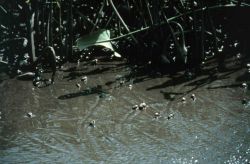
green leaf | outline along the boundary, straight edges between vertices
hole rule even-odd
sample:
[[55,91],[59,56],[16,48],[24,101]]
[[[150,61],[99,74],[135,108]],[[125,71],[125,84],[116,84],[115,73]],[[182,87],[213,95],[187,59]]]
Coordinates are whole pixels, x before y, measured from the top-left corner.
[[102,30],[99,30],[90,34],[83,36],[80,38],[76,40],[76,46],[81,50],[82,50],[91,46],[96,45],[100,45],[107,48],[111,49],[114,53],[114,56],[118,57],[122,57],[121,56],[119,53],[115,52],[110,41],[110,30],[100,29]]

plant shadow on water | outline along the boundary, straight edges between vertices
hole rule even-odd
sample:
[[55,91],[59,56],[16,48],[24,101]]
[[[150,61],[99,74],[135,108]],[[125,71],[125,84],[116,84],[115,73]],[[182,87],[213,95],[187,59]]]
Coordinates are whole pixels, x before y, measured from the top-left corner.
[[217,75],[219,74],[213,72],[209,73],[209,76],[192,82],[185,85],[186,86],[196,86],[196,88],[209,84],[215,81],[216,80],[221,80],[230,78],[230,76],[229,75],[234,73],[235,72],[241,68],[235,68],[237,69],[227,70],[229,71],[224,74],[220,75]]
[[65,100],[75,98],[82,96],[87,96],[95,94],[99,94],[106,93],[106,92],[102,90],[102,86],[96,86],[98,87],[94,87],[80,91],[75,93],[71,93],[64,95],[59,96],[58,99],[63,100]]
[[[231,75],[243,68],[239,67],[227,68],[226,70],[220,71],[217,70],[217,67],[213,67],[208,69],[208,68],[203,70],[201,74],[198,75],[191,79],[187,79],[185,76],[181,74],[176,76],[170,76],[171,79],[161,84],[147,88],[146,90],[148,91],[156,89],[163,89],[173,86],[183,85],[185,87],[189,86],[192,87],[191,89],[179,92],[173,91],[171,89],[167,91],[163,91],[161,90],[160,93],[163,94],[164,98],[168,100],[173,101],[175,100],[175,96],[178,95],[188,94],[193,92],[198,89],[208,85],[216,81],[216,80],[220,80],[231,79],[230,75]],[[207,87],[207,89],[229,88],[233,88],[241,86],[241,84],[230,84],[230,85],[211,87]],[[236,81],[243,81],[249,79],[249,76],[245,75],[241,76],[236,79]]]
[[88,72],[83,72],[77,71],[71,72],[66,76],[62,77],[65,79],[68,78],[68,81],[76,79],[79,77],[83,76],[84,75],[94,75],[103,73],[111,69],[109,68],[101,68],[103,69],[99,68],[97,68]]
[[4,81],[8,79],[7,76],[6,72],[7,73],[8,72],[8,68],[6,64],[2,63],[0,63],[0,84]]
[[241,82],[245,81],[249,81],[250,79],[250,73],[246,72],[245,73],[241,75],[236,78],[236,81]]
[[165,88],[171,86],[181,84],[187,81],[183,75],[179,75],[178,77],[172,77],[172,79],[165,82],[159,85],[154,86],[146,89],[148,91],[152,90],[157,89]]
[[232,85],[227,85],[212,87],[208,87],[206,88],[210,90],[215,89],[228,88],[237,88],[243,85],[239,84],[230,84]]
[[162,93],[165,99],[166,99],[170,101],[174,101],[175,100],[175,96],[178,95],[183,95],[183,93],[179,92],[181,93],[176,92],[172,92],[160,91],[160,93]]
[[[78,78],[79,77],[83,76],[84,75],[95,75],[104,73],[110,71],[113,67],[114,69],[114,66],[106,67],[101,68],[99,67],[93,69],[86,67],[85,67],[82,69],[80,69],[74,66],[75,67],[72,67],[66,70],[64,70],[64,72],[68,72],[70,73],[62,78],[64,79],[68,79],[68,81],[70,81]],[[89,70],[87,73],[86,70]],[[117,66],[119,66],[118,64]]]

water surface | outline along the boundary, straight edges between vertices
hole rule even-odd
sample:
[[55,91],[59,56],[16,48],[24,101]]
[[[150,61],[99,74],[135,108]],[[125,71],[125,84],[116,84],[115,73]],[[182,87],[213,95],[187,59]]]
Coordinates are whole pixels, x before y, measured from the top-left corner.
[[[248,82],[249,75],[244,68],[240,68],[232,64],[227,71],[218,73],[207,72],[197,78],[187,81],[181,72],[171,76],[157,74],[151,75],[136,73],[127,65],[120,62],[104,62],[94,66],[81,66],[73,71],[69,69],[74,65],[68,65],[57,74],[56,84],[45,87],[37,88],[33,86],[31,81],[26,81],[15,79],[5,79],[1,75],[0,90],[0,109],[1,113],[0,126],[0,163],[114,163],[249,163],[250,157],[250,123],[249,119],[250,111],[248,104],[242,104],[243,99],[249,100],[249,90],[241,87],[242,82]],[[133,110],[132,106],[145,102],[148,106],[146,110]],[[85,85],[80,79],[86,75],[88,80]],[[31,111],[35,116],[30,118],[25,115]],[[195,102],[190,98],[193,93],[197,96]],[[160,113],[160,118],[153,118],[156,112]],[[80,89],[76,87],[77,82],[82,85]],[[95,127],[89,124],[95,119]],[[169,118],[170,113],[175,116]],[[184,96],[186,101],[181,101]],[[121,80],[126,83],[121,84]]]

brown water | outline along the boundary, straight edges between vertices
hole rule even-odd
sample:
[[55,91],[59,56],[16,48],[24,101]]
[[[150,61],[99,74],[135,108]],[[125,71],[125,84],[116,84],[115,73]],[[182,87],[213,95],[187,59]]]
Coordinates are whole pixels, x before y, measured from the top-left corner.
[[[45,88],[34,88],[31,81],[24,81],[15,79],[3,80],[0,84],[0,109],[1,113],[0,128],[0,163],[137,163],[249,163],[250,157],[250,106],[242,104],[243,98],[249,99],[249,91],[242,88],[241,83],[248,80],[249,74],[245,74],[246,70],[231,64],[228,71],[220,73],[209,72],[190,81],[185,81],[182,72],[173,76],[161,75],[150,76],[138,73],[130,76],[131,68],[119,62],[107,62],[92,66],[83,66],[74,71],[66,71],[73,66],[69,65],[57,74],[56,83]],[[133,106],[145,102],[149,107],[145,110],[132,110]],[[79,80],[84,74],[88,77],[87,85]],[[30,118],[25,115],[31,111],[35,116]],[[155,111],[160,113],[160,118],[154,118]],[[193,93],[197,98],[195,102],[190,98]],[[82,83],[80,90],[76,87],[76,83]],[[92,120],[95,120],[95,127],[89,125]],[[120,85],[120,78],[125,80],[125,84]],[[167,118],[171,114],[175,114],[171,119]],[[187,98],[185,102],[181,101],[183,97]],[[130,84],[134,87],[129,89]]]

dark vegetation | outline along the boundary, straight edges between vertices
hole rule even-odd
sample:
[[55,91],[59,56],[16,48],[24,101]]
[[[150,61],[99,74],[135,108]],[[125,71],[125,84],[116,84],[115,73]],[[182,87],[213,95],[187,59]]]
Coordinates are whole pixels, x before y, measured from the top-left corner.
[[[1,63],[8,65],[8,70],[11,75],[15,75],[18,71],[26,69],[34,69],[37,58],[43,55],[45,47],[50,46],[54,48],[56,53],[56,62],[59,67],[66,62],[89,61],[93,60],[96,56],[101,55],[112,57],[116,51],[131,64],[146,65],[153,69],[174,72],[181,69],[185,69],[187,73],[199,73],[205,61],[209,59],[217,59],[219,69],[225,69],[224,60],[231,55],[240,60],[247,59],[249,52],[247,49],[250,43],[249,34],[250,31],[248,17],[250,13],[250,3],[246,0],[220,0],[216,1],[188,0],[120,0],[118,1],[106,0],[16,0],[0,0],[0,53]],[[95,37],[108,31],[111,35],[104,35],[101,40]],[[96,46],[91,45],[101,44],[99,42],[103,43],[104,47]],[[81,38],[82,42],[76,42]]]

